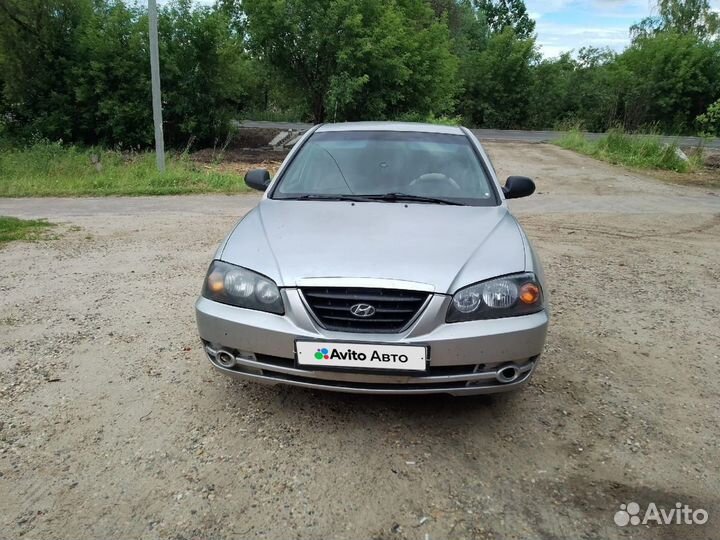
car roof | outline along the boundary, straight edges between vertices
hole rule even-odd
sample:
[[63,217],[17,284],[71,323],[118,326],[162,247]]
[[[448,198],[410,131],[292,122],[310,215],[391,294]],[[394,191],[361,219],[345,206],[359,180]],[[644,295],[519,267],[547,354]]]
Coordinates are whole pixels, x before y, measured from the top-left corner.
[[354,122],[323,124],[318,127],[317,132],[367,131],[386,131],[409,132],[436,133],[460,135],[464,134],[460,127],[444,125],[424,123],[402,122],[368,121],[370,122]]

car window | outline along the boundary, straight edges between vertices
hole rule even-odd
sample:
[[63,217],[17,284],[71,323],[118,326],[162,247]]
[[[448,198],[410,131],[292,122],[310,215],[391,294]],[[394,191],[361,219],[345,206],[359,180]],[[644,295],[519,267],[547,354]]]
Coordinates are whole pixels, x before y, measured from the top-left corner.
[[271,196],[280,199],[294,198],[305,195],[316,196],[356,196],[401,193],[415,196],[440,198],[476,205],[497,205],[497,198],[494,188],[471,142],[463,135],[411,132],[369,131],[317,132],[308,139],[281,176]]

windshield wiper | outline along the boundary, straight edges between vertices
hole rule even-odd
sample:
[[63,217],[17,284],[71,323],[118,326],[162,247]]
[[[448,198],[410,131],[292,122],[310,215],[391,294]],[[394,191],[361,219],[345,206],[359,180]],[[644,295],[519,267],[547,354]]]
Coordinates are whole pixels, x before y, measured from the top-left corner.
[[397,192],[391,192],[393,193],[365,195],[361,196],[367,200],[377,201],[400,202],[406,201],[411,202],[421,202],[438,204],[464,206],[462,203],[446,199],[408,194]]
[[415,195],[397,192],[382,194],[354,195],[337,195],[307,194],[290,197],[281,197],[280,200],[305,200],[328,201],[377,202],[375,201],[392,202],[416,202],[436,204],[463,206],[463,204],[455,201],[439,198]]
[[360,196],[346,195],[333,195],[311,194],[306,194],[293,197],[282,197],[283,200],[315,200],[338,201],[345,201],[362,202],[366,200],[365,198]]

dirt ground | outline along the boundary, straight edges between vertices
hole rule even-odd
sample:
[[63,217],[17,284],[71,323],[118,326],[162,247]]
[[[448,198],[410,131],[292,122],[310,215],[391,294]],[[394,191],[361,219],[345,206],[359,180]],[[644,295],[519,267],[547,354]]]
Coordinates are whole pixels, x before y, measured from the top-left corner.
[[[233,172],[243,177],[248,170],[256,168],[263,168],[269,170],[273,176],[283,162],[286,152],[263,149],[245,149],[237,147],[231,147],[224,150],[206,149],[195,152],[191,155],[191,159],[196,162],[205,164],[208,168],[216,168],[224,172]],[[270,137],[266,137],[262,140],[268,141]]]
[[[720,367],[720,190],[674,186],[548,145],[497,143],[487,145],[501,176],[524,173],[537,179],[539,193],[512,206],[544,260],[554,313],[543,360],[531,384],[518,394],[486,398],[352,396],[238,382],[213,371],[199,348],[192,307],[213,250],[236,220],[257,202],[257,196],[195,196],[159,198],[0,200],[0,214],[46,218],[61,224],[45,242],[10,244],[0,250],[0,538],[301,539],[469,539],[720,538],[720,393],[717,374]],[[709,512],[706,525],[615,526],[613,515],[630,501],[671,510],[677,502]]]

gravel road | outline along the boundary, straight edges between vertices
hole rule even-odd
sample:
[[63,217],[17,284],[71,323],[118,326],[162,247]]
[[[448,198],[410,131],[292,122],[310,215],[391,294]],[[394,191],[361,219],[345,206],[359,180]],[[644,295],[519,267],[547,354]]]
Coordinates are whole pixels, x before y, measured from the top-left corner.
[[[503,142],[487,146],[501,175],[526,174],[536,178],[540,193],[512,205],[545,262],[554,311],[544,359],[530,386],[511,396],[468,398],[432,397],[398,398],[341,395],[239,382],[212,371],[199,348],[192,307],[212,252],[236,220],[257,202],[256,196],[16,200],[0,199],[0,215],[47,218],[60,224],[45,241],[7,244],[0,253],[0,538],[289,539],[377,539],[632,538],[637,539],[718,538],[720,529],[720,443],[718,370],[720,366],[720,191],[673,186],[551,146]],[[616,526],[612,516],[627,502],[670,510],[678,502],[708,511],[706,525]]]

